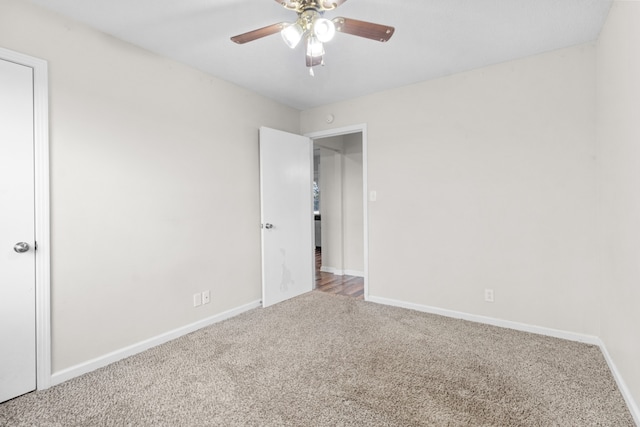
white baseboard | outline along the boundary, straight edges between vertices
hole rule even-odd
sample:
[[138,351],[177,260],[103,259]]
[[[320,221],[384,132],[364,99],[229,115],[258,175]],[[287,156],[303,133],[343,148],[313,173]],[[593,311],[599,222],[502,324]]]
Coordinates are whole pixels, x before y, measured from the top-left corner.
[[345,270],[332,267],[328,266],[321,266],[320,271],[334,274],[335,275],[341,275],[339,276],[345,275],[361,277],[364,277],[364,272],[361,271],[345,269]]
[[346,275],[360,277],[364,277],[364,272],[355,270],[350,270],[346,269],[348,270],[344,270],[344,274]]
[[344,270],[328,266],[321,266],[320,271],[334,274],[335,275],[345,275]]
[[624,398],[637,426],[640,426],[640,410],[625,382],[608,352],[604,343],[600,340],[599,346],[617,384],[620,391]]
[[228,319],[247,311],[261,306],[261,301],[255,301],[201,320],[167,332],[140,342],[76,365],[57,372],[51,375],[51,386],[59,384],[71,379],[90,372],[130,356],[134,355],[192,332],[215,323]]
[[570,332],[516,322],[493,318],[485,316],[477,315],[429,306],[401,301],[382,297],[370,296],[369,301],[386,305],[395,306],[433,314],[475,322],[527,332],[591,344],[599,345],[600,341],[598,337],[589,335]]
[[632,415],[636,424],[640,427],[640,411],[631,393],[610,356],[603,341],[599,337],[521,323],[461,312],[397,300],[382,297],[370,296],[367,301],[376,303],[410,309],[423,312],[480,323],[548,336],[595,345],[600,348],[605,359]]

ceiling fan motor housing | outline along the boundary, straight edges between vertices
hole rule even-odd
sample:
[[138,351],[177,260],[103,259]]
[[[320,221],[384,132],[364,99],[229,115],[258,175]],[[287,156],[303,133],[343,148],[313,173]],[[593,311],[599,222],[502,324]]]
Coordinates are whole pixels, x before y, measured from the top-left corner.
[[282,1],[276,0],[284,7],[287,9],[297,11],[295,12],[301,13],[308,10],[314,10],[317,12],[321,11],[332,10],[338,7],[339,3],[344,2],[330,1],[304,0],[296,1]]

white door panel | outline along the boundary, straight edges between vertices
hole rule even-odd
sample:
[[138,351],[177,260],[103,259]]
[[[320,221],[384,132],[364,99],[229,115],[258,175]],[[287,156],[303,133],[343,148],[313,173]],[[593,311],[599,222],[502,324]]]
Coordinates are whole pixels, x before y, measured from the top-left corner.
[[[0,59],[0,344],[0,402],[7,400],[35,389],[36,385],[35,288],[34,213],[34,159],[33,72],[32,68]],[[18,242],[25,242],[30,247],[20,254],[13,249]]]
[[262,127],[260,131],[260,169],[261,191],[262,249],[263,306],[266,307],[312,290],[314,277],[313,262],[313,226],[312,163],[312,144],[310,138]]

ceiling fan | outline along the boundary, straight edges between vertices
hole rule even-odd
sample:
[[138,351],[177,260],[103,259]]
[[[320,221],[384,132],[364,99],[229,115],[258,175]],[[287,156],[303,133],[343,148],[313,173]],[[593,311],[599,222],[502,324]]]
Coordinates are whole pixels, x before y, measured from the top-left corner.
[[299,15],[294,23],[281,22],[235,36],[230,38],[234,43],[242,44],[277,33],[281,34],[286,45],[293,49],[304,39],[306,44],[305,52],[306,60],[306,65],[309,69],[311,75],[313,75],[313,66],[324,65],[324,56],[325,52],[323,43],[330,41],[334,36],[336,31],[383,42],[388,41],[395,31],[394,27],[341,17],[337,17],[330,20],[323,17],[325,12],[335,9],[347,0],[274,0],[285,8],[294,11]]

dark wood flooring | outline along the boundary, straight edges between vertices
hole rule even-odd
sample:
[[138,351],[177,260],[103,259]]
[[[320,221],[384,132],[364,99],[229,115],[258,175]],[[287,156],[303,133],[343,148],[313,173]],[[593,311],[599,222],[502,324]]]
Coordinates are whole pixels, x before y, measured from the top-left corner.
[[316,248],[315,256],[316,270],[316,289],[323,292],[347,296],[362,300],[364,299],[364,278],[355,276],[344,275],[342,276],[320,271],[322,263],[321,260],[321,248]]

